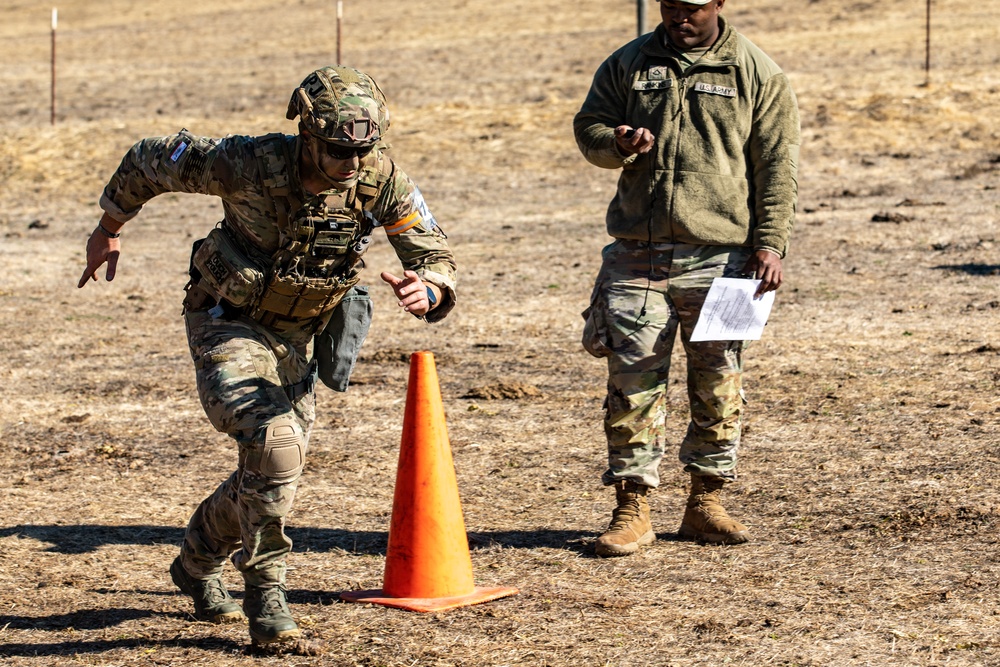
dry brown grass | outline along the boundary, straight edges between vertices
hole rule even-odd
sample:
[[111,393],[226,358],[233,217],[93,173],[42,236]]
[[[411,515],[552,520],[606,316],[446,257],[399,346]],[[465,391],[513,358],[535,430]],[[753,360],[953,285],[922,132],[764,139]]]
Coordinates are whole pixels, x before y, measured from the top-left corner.
[[[569,124],[602,57],[634,34],[634,2],[347,1],[345,60],[376,75],[393,102],[395,155],[424,191],[453,241],[462,266],[461,305],[447,322],[428,328],[395,311],[384,289],[376,287],[376,319],[352,388],[345,396],[320,389],[320,415],[292,524],[291,597],[296,614],[324,656],[250,655],[245,630],[195,623],[165,574],[191,510],[234,465],[230,444],[207,425],[196,398],[178,309],[189,247],[220,215],[217,203],[194,197],[162,196],[126,229],[119,277],[76,291],[85,238],[96,222],[99,189],[133,140],[186,127],[201,134],[292,130],[282,116],[288,92],[311,68],[333,60],[332,1],[229,0],[203,4],[68,1],[60,6],[60,110],[57,128],[48,126],[49,4],[19,0],[0,8],[0,81],[5,110],[0,139],[0,352],[3,518],[0,522],[0,663],[11,665],[712,665],[1000,665],[1000,565],[997,554],[1000,459],[1000,296],[999,21],[993,4],[935,0],[933,81],[923,88],[923,2],[729,0],[727,16],[788,70],[799,96],[804,123],[800,217],[772,324],[748,360],[749,427],[730,508],[754,530],[755,542],[738,548],[705,548],[675,539],[685,489],[677,465],[668,457],[653,505],[660,541],[637,556],[619,560],[595,559],[589,544],[607,522],[612,497],[598,482],[604,456],[600,427],[603,368],[578,348],[583,310],[605,241],[602,218],[616,175],[586,165],[573,144]],[[440,614],[421,615],[339,602],[338,592],[381,583],[409,352],[426,347],[436,353],[478,585],[518,585],[517,597]],[[686,404],[676,378],[670,425],[681,435]],[[372,251],[372,275],[395,264],[384,242]]]

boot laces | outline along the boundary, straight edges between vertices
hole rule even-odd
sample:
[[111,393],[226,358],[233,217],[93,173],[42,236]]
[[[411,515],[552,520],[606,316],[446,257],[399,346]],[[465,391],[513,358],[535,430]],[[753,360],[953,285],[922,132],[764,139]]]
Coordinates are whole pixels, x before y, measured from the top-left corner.
[[261,609],[262,615],[272,615],[284,613],[286,608],[285,603],[284,589],[279,586],[265,588],[261,592]]
[[202,584],[203,588],[202,597],[209,606],[214,606],[226,602],[229,597],[221,577],[214,577],[209,579],[203,580]]
[[718,493],[714,491],[700,494],[694,497],[696,498],[695,506],[707,515],[715,519],[729,519],[729,516],[722,504]]
[[609,530],[619,529],[627,527],[632,521],[640,517],[641,513],[640,505],[637,498],[629,498],[613,510],[613,515],[611,524]]

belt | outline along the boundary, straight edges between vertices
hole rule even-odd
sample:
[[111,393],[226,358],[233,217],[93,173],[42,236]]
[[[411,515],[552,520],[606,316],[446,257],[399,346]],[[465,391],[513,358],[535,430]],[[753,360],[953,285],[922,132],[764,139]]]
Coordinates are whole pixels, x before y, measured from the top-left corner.
[[299,398],[314,391],[316,385],[318,373],[318,364],[315,359],[310,362],[309,369],[306,376],[300,381],[291,385],[286,385],[283,388],[290,401],[294,402]]

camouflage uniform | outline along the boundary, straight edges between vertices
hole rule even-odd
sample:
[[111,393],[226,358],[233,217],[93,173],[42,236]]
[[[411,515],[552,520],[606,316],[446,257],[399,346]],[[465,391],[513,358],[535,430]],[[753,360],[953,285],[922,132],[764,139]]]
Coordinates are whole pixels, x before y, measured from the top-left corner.
[[714,246],[617,240],[604,248],[603,262],[585,318],[584,347],[595,356],[608,358],[609,375],[605,425],[610,465],[601,480],[608,486],[620,479],[632,479],[653,489],[659,485],[658,469],[665,445],[666,388],[673,345],[679,328],[687,359],[687,387],[692,416],[679,455],[687,472],[733,478],[740,435],[742,341],[689,342],[699,311],[714,277],[739,275],[749,256],[749,249]]
[[[333,299],[319,315],[302,319],[271,312],[255,312],[251,306],[233,307],[202,282],[192,286],[185,303],[185,321],[202,404],[214,427],[236,439],[239,451],[238,469],[202,502],[190,520],[181,553],[183,568],[198,581],[218,575],[228,554],[249,585],[261,587],[283,584],[290,541],[284,534],[284,519],[291,507],[315,415],[313,339],[331,317],[330,308],[357,279],[364,261],[344,267],[341,254],[325,275],[334,275]],[[168,192],[202,193],[221,198],[225,215],[220,227],[226,238],[267,273],[279,259],[295,262],[308,256],[287,252],[298,220],[332,221],[328,229],[360,227],[363,218],[383,228],[403,266],[441,289],[442,302],[425,316],[428,321],[441,320],[455,304],[455,261],[444,237],[414,183],[378,148],[362,158],[357,183],[346,190],[330,190],[313,196],[302,188],[297,163],[302,138],[297,136],[203,138],[184,131],[171,136],[141,140],[130,150],[106,187],[100,204],[115,220],[128,221],[151,197]],[[357,228],[353,234],[328,233],[335,243],[353,244],[359,240]],[[282,194],[288,219],[282,224],[282,207],[274,202],[276,191]],[[299,267],[305,273],[330,267],[304,262]],[[365,207],[355,205],[364,192]]]
[[[608,358],[609,376],[605,423],[610,464],[602,479],[607,485],[626,479],[651,488],[659,484],[657,467],[664,450],[665,395],[672,347],[678,328],[687,358],[687,386],[692,416],[679,453],[686,470],[695,476],[734,479],[740,438],[742,342],[690,342],[690,336],[713,277],[739,275],[753,252],[764,250],[783,258],[794,218],[800,119],[788,79],[768,56],[719,17],[719,36],[711,47],[693,54],[680,52],[671,45],[663,25],[617,50],[600,67],[573,127],[583,156],[598,167],[623,170],[606,218],[608,233],[617,240],[604,249],[603,263],[585,319],[584,347],[594,355]],[[616,148],[615,127],[647,128],[656,138],[650,152],[625,156]]]

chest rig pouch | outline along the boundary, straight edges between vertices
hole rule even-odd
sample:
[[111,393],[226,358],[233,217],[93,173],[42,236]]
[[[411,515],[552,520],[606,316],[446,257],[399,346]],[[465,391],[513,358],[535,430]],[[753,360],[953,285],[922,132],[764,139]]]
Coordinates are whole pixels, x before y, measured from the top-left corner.
[[308,319],[322,316],[337,306],[348,292],[359,280],[358,274],[364,265],[361,257],[370,245],[371,235],[376,223],[367,207],[371,206],[378,191],[377,185],[362,182],[344,193],[328,196],[326,202],[315,199],[306,204],[294,200],[288,178],[288,166],[292,159],[287,138],[279,133],[263,137],[256,151],[264,186],[264,195],[275,211],[281,238],[281,248],[274,254],[272,266],[259,298],[247,314],[261,322],[269,318]]
[[237,308],[241,308],[251,303],[259,294],[264,285],[265,275],[264,265],[250,260],[225,229],[217,227],[212,229],[206,238],[195,242],[191,259],[192,269],[197,271],[201,283],[207,285],[209,292],[222,298]]

